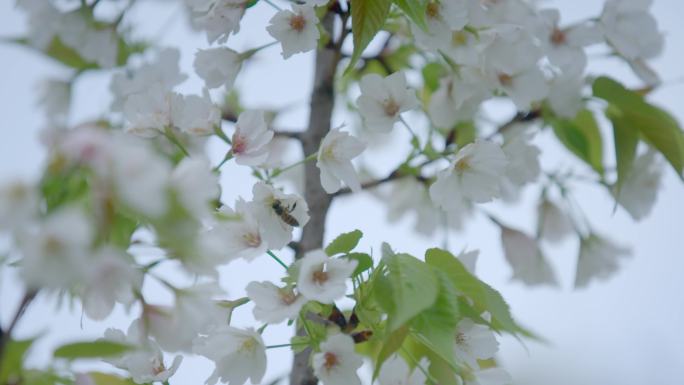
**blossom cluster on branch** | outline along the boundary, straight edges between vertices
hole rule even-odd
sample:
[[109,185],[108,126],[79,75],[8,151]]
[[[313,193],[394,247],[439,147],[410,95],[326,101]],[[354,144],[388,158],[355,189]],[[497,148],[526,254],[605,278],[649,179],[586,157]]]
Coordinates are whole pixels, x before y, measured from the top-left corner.
[[[575,182],[602,186],[636,221],[646,217],[654,204],[666,161],[681,176],[684,169],[684,134],[668,113],[647,102],[644,95],[661,83],[647,61],[660,54],[664,42],[647,0],[607,0],[600,15],[568,25],[561,24],[559,11],[522,0],[180,0],[193,28],[206,35],[207,45],[195,51],[192,74],[205,85],[201,94],[183,94],[177,89],[189,76],[181,71],[179,50],[133,41],[126,16],[137,2],[17,0],[28,17],[28,36],[15,40],[73,69],[72,78],[47,80],[41,99],[49,125],[41,134],[49,155],[40,181],[16,181],[0,184],[0,231],[11,240],[10,260],[25,284],[27,307],[37,293],[58,293],[80,302],[88,319],[105,320],[119,304],[135,316],[125,332],[111,327],[100,340],[66,345],[55,350],[55,360],[97,357],[123,371],[137,384],[168,383],[189,353],[214,361],[215,369],[205,383],[261,383],[265,378],[268,348],[290,347],[295,353],[310,352],[309,369],[324,385],[361,384],[358,372],[365,359],[373,364],[372,380],[382,384],[505,385],[513,379],[496,365],[497,333],[538,338],[515,321],[501,295],[474,275],[478,251],[456,253],[434,248],[419,259],[383,243],[381,256],[359,250],[360,230],[341,234],[325,247],[302,251],[298,238],[320,204],[305,200],[302,187],[288,179],[289,172],[314,161],[319,174],[304,183],[318,185],[333,199],[372,188],[387,206],[389,221],[414,215],[416,232],[431,235],[441,228],[458,231],[473,215],[483,215],[501,230],[502,247],[514,279],[530,286],[560,284],[542,246],[574,236],[579,242],[575,287],[612,276],[630,251],[596,232],[572,196]],[[288,165],[282,160],[281,146],[303,147],[306,131],[278,130],[278,112],[240,104],[236,90],[241,70],[265,49],[279,49],[283,60],[308,52],[334,52],[330,76],[339,108],[360,122],[330,128],[316,144],[319,149]],[[0,383],[30,383],[33,375],[58,384],[125,384],[129,379],[100,372],[70,373],[61,365],[42,372],[23,368],[24,342],[12,339],[10,326],[0,340]],[[71,86],[87,71],[110,71],[112,103],[102,120],[74,123],[69,118]],[[232,298],[222,288],[218,268],[240,258],[249,261],[267,257],[283,267],[282,282],[254,281],[245,286],[246,297]],[[496,199],[515,203],[528,185],[539,188],[537,232],[529,235],[481,206]],[[373,179],[362,165],[375,146],[366,137],[410,136],[406,157],[383,177]],[[632,91],[614,79],[589,72],[587,49],[602,49],[629,65],[645,86]],[[230,47],[232,36],[240,33],[243,16],[251,11],[273,14],[264,28],[273,39],[241,53]],[[577,160],[580,171],[547,169],[538,159],[544,150],[535,144],[535,135],[548,129]],[[222,197],[219,177],[229,166],[251,169],[252,196],[227,203]],[[268,324],[293,323],[298,333],[287,344],[268,345],[261,335]],[[151,304],[144,294],[145,281],[157,281],[173,294],[173,305]],[[193,286],[180,286],[158,272],[158,266],[171,261],[197,280]],[[490,123],[490,101],[505,101],[517,111],[509,121]],[[599,114],[612,123],[615,157],[607,165]],[[231,315],[252,302],[254,327],[241,329],[230,324]],[[220,141],[225,150],[219,163],[211,162],[206,143]],[[291,248],[300,256],[289,265],[280,257]],[[100,7],[110,7],[112,18],[101,16]],[[326,17],[337,21],[331,30],[323,25]],[[374,53],[372,41],[385,44]],[[354,303],[343,311],[337,303]]]

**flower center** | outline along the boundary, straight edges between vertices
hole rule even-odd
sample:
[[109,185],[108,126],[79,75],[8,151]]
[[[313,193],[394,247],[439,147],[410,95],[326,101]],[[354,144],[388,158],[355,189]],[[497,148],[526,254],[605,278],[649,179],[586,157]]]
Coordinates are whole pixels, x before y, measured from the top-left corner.
[[435,2],[432,2],[427,5],[426,10],[426,15],[428,18],[435,19],[440,16],[440,9],[439,4]]
[[165,371],[166,369],[163,363],[158,357],[154,357],[153,359],[152,357],[152,371],[154,375],[157,375]]
[[279,294],[281,302],[287,305],[290,305],[295,302],[297,298],[293,291],[281,289],[279,292]]
[[550,38],[551,42],[555,45],[562,45],[566,43],[566,35],[564,32],[557,28],[555,28],[552,33]]
[[400,108],[400,107],[394,99],[390,98],[390,99],[384,102],[383,107],[384,111],[387,116],[393,117],[399,112]]
[[235,133],[232,138],[232,152],[235,154],[239,154],[243,153],[246,149],[247,145],[247,142],[244,137],[243,137],[237,133]]
[[329,277],[328,273],[322,270],[318,270],[313,272],[312,276],[313,280],[316,284],[321,285],[328,281]]
[[303,15],[299,14],[291,17],[289,21],[289,24],[292,29],[298,32],[302,32],[304,29],[306,25],[306,20]]
[[63,247],[61,240],[53,236],[49,236],[45,239],[44,243],[44,247],[45,251],[52,253],[59,253]]
[[458,160],[455,164],[455,169],[459,172],[464,172],[470,169],[471,168],[470,161],[469,157],[465,157],[463,158]]
[[330,370],[332,369],[339,364],[339,360],[337,356],[334,353],[330,352],[326,352],[324,355],[324,366],[326,370]]
[[458,345],[465,345],[467,339],[463,332],[458,332],[455,337],[455,343]]
[[467,44],[468,37],[466,31],[460,30],[462,31],[454,31],[452,34],[452,45],[456,47],[461,46],[463,46]]
[[247,338],[249,339],[245,339],[240,347],[240,350],[245,351],[254,351],[257,344],[257,342],[252,338]]
[[250,247],[255,248],[261,245],[261,239],[259,234],[257,233],[247,233],[242,236],[246,244]]
[[513,78],[512,76],[504,73],[499,73],[498,76],[499,83],[504,86],[509,86],[512,84]]

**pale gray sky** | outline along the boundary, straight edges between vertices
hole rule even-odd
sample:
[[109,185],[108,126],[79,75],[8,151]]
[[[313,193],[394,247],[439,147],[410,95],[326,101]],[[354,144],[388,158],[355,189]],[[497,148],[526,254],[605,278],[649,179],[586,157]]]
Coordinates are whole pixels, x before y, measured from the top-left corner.
[[[684,185],[669,168],[655,208],[648,219],[636,224],[620,209],[613,215],[613,200],[602,190],[593,187],[579,189],[577,198],[596,228],[618,242],[633,246],[633,254],[614,279],[576,291],[572,289],[577,246],[573,240],[545,249],[563,283],[560,289],[529,289],[508,281],[511,273],[501,254],[498,230],[482,217],[476,217],[462,234],[451,236],[449,242],[455,252],[465,247],[481,250],[478,275],[502,292],[519,320],[551,341],[548,347],[529,342],[526,349],[509,336],[502,339],[501,361],[520,385],[681,384],[684,377],[684,335],[680,329],[684,322],[684,260],[678,240],[682,233]],[[12,177],[36,178],[45,154],[36,137],[42,123],[41,111],[36,106],[36,85],[43,77],[64,75],[64,69],[23,48],[0,43],[0,180]],[[294,106],[278,123],[286,128],[302,127],[306,121],[306,104],[311,83],[312,55],[296,55],[284,62],[275,48],[262,53],[238,79],[247,106]],[[441,245],[441,234],[429,239],[413,234],[409,219],[390,225],[385,222],[385,209],[371,194],[364,194],[336,201],[331,212],[328,237],[359,227],[365,234],[362,247],[377,249],[381,241],[389,241],[396,249],[420,255],[427,248]],[[23,338],[50,329],[31,360],[38,365],[47,361],[52,345],[78,339],[79,335],[99,336],[106,327],[125,328],[135,310],[128,316],[120,308],[107,322],[84,321],[81,329],[80,309],[53,311],[54,302],[45,298],[32,306],[16,333]],[[684,94],[682,57],[684,2],[677,0],[655,0],[654,12],[668,41],[663,56],[652,63],[667,84],[653,93],[652,100],[672,112],[680,121],[684,121]],[[195,49],[207,47],[203,36],[189,33],[177,1],[143,1],[134,11],[140,36],[157,36],[161,45],[181,46],[183,69],[189,74]],[[75,89],[74,122],[106,112],[110,98],[107,90],[108,74],[86,75]],[[241,296],[245,284],[252,280],[279,280],[281,271],[267,258],[250,263],[236,262],[222,269],[222,284],[232,297]],[[242,23],[243,32],[229,43],[232,48],[245,49],[271,40],[263,29],[273,10],[261,3],[249,12]],[[533,229],[531,210],[536,189],[527,189],[525,203],[515,209],[498,203],[486,206],[517,228]],[[0,275],[0,319],[6,322],[21,293],[14,272],[5,268]],[[0,37],[20,35],[25,28],[25,17],[13,8],[12,1],[0,2]],[[563,20],[570,21],[598,13],[603,2],[594,0],[550,1],[561,8]],[[246,170],[229,171],[223,178],[226,202],[230,203],[236,196],[250,197],[251,183]],[[207,360],[186,358],[172,384],[198,383],[211,368]],[[571,157],[556,151],[557,145],[544,133],[536,141],[547,150],[543,158],[543,166],[574,164]],[[595,54],[591,69],[634,82],[634,78],[624,66]],[[289,370],[290,354],[285,348],[269,352],[270,364],[264,383]],[[380,164],[377,169],[390,169],[399,155],[393,147],[383,146],[369,160]],[[268,344],[286,343],[289,336],[286,326],[268,328],[264,337]],[[193,76],[181,89],[198,93],[202,84]],[[248,308],[236,313],[236,323],[246,326],[250,320]],[[150,287],[150,295],[160,301],[169,300],[158,288]],[[337,116],[336,122],[355,123],[347,117]]]

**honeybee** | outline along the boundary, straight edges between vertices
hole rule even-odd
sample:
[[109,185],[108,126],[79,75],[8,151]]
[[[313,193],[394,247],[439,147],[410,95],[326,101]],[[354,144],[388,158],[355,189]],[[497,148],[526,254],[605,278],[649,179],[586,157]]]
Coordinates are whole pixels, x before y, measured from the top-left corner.
[[299,223],[296,218],[290,215],[296,207],[296,202],[290,207],[285,207],[280,200],[277,199],[276,198],[272,204],[272,208],[274,211],[280,218],[283,222],[289,225],[294,227],[298,227]]

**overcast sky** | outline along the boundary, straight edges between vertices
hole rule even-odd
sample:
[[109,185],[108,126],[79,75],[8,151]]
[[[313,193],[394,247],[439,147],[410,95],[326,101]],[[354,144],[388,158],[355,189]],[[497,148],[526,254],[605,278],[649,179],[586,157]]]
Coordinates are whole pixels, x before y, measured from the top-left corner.
[[[613,213],[613,201],[602,189],[580,188],[577,197],[595,228],[621,244],[631,245],[634,253],[614,279],[578,291],[572,289],[577,250],[574,240],[545,249],[562,282],[561,289],[530,289],[509,281],[511,273],[501,254],[498,229],[482,217],[475,217],[463,233],[449,236],[449,243],[455,252],[464,248],[481,249],[478,275],[503,293],[518,320],[551,341],[546,346],[529,342],[525,348],[512,338],[503,338],[500,359],[519,385],[567,384],[680,385],[684,376],[684,296],[684,265],[681,248],[684,185],[669,168],[657,204],[649,218],[636,224],[621,210]],[[36,104],[37,83],[47,76],[65,76],[64,69],[23,48],[0,43],[0,181],[11,177],[36,178],[46,154],[36,138],[44,120]],[[276,123],[283,128],[303,127],[306,121],[306,106],[311,82],[312,56],[304,53],[283,62],[275,48],[257,55],[253,66],[242,73],[238,81],[246,106],[292,107]],[[381,241],[390,242],[396,249],[421,255],[426,248],[442,245],[441,233],[430,239],[414,234],[410,219],[391,225],[385,221],[386,209],[370,194],[362,194],[334,202],[330,215],[327,238],[359,227],[365,234],[361,247],[377,249]],[[119,308],[107,322],[82,321],[79,306],[54,313],[54,301],[44,297],[30,308],[16,333],[23,338],[51,329],[31,357],[36,365],[47,362],[52,346],[77,339],[81,335],[100,336],[106,327],[126,328],[131,316]],[[652,63],[666,83],[650,97],[684,122],[683,47],[684,37],[684,2],[677,0],[655,0],[654,11],[668,42],[663,56]],[[154,37],[159,45],[181,46],[183,69],[189,74],[195,49],[207,47],[203,36],[190,33],[177,1],[140,2],[133,15],[139,36]],[[236,262],[222,269],[222,285],[234,299],[242,295],[245,284],[252,280],[278,280],[282,271],[267,258],[250,263]],[[107,74],[85,75],[75,90],[74,122],[97,116],[108,108]],[[228,44],[234,49],[245,49],[270,40],[263,29],[274,10],[261,3],[248,12],[242,23],[242,33]],[[534,223],[531,211],[536,190],[530,188],[519,208],[496,204],[486,205],[514,227],[531,230]],[[0,275],[0,318],[6,324],[21,293],[14,271],[5,268]],[[239,195],[249,200],[252,182],[246,170],[228,171],[223,180],[225,202],[230,204]],[[14,9],[10,0],[0,2],[0,37],[19,36],[25,29],[25,16]],[[560,6],[564,21],[599,14],[602,2],[594,0],[549,1]],[[197,383],[212,366],[206,361],[192,358],[185,361],[171,384]],[[536,142],[545,149],[543,167],[572,164],[572,158],[560,152],[552,139],[543,133]],[[634,78],[624,66],[594,53],[591,70],[634,82]],[[269,352],[269,368],[264,383],[288,371],[291,355],[285,348]],[[400,156],[393,146],[376,146],[376,155],[367,159],[380,165],[376,169],[389,169]],[[287,343],[289,330],[282,326],[267,328],[265,337],[268,344]],[[201,84],[194,76],[180,88],[184,91],[199,92]],[[249,325],[249,307],[236,314],[237,325]],[[168,300],[168,295],[150,286],[150,295],[160,301]],[[354,124],[354,120],[340,114],[334,122]],[[210,147],[220,151],[220,145],[212,143]]]

